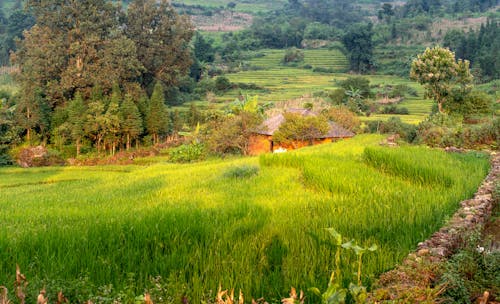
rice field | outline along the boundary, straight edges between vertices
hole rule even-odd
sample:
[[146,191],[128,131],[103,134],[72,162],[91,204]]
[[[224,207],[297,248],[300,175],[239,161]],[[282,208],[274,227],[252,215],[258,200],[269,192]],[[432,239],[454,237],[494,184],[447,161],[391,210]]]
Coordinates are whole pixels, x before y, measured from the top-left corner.
[[[304,62],[299,65],[309,65],[312,69],[307,69],[300,67],[284,66],[280,63],[286,50],[261,50],[252,58],[244,63],[257,69],[249,70],[224,75],[232,82],[239,83],[256,84],[264,90],[245,90],[235,89],[215,97],[216,106],[221,106],[236,99],[240,94],[253,95],[258,95],[261,102],[279,102],[297,98],[307,95],[311,96],[316,93],[335,89],[339,87],[339,82],[353,75],[344,73],[348,67],[348,60],[339,50],[317,49],[304,49]],[[406,107],[409,111],[409,115],[381,114],[374,114],[369,117],[361,117],[361,121],[386,120],[390,117],[397,116],[405,123],[417,124],[426,118],[431,112],[433,101],[424,98],[424,88],[411,80],[396,76],[384,75],[365,75],[370,81],[370,85],[377,86],[405,84],[417,90],[418,96],[407,96],[404,101],[400,103],[397,107]],[[330,69],[336,73],[313,72],[314,68]],[[207,106],[207,101],[198,101],[196,105]]]
[[[113,298],[131,299],[148,289],[158,302],[160,295],[165,303],[178,303],[181,296],[186,296],[192,304],[213,299],[218,287],[241,289],[247,300],[264,296],[271,303],[279,303],[292,286],[305,291],[314,286],[323,290],[334,267],[334,253],[324,228],[331,227],[361,245],[377,244],[380,249],[364,257],[362,282],[369,287],[374,276],[393,267],[420,242],[436,231],[457,208],[460,200],[471,196],[488,171],[488,158],[479,154],[450,154],[422,147],[383,148],[379,146],[382,136],[362,135],[346,141],[306,148],[299,151],[258,157],[215,160],[186,165],[170,164],[159,158],[153,164],[145,165],[88,167],[0,168],[0,283],[11,289],[17,262],[29,280],[28,302],[34,302],[39,290],[45,286],[49,292],[63,289],[70,302],[82,302],[90,298],[95,302],[111,303]],[[350,282],[356,259],[353,253],[345,252],[341,260],[343,284]],[[244,166],[258,167],[257,174],[239,178],[227,173]],[[316,303],[320,300],[308,293],[308,303]]]

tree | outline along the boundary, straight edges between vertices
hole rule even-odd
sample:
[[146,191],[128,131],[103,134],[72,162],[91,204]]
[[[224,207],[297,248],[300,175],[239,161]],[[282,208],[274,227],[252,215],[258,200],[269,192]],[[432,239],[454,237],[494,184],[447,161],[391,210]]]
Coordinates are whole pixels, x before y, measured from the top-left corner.
[[143,87],[147,87],[154,82],[155,79],[160,80],[169,86],[174,85],[178,82],[179,78],[187,73],[191,65],[191,51],[189,46],[193,33],[193,26],[187,16],[179,16],[172,7],[168,0],[134,0],[129,4],[125,32],[128,38],[135,42],[137,49],[137,54],[139,60],[145,68],[142,72],[142,83]]
[[71,133],[71,139],[75,142],[76,148],[76,154],[77,158],[80,154],[81,148],[81,141],[85,134],[84,130],[85,122],[85,115],[82,114],[86,112],[86,108],[81,94],[77,93],[75,96],[75,98],[70,101],[67,106],[68,118],[68,127]]
[[120,138],[121,127],[120,114],[121,92],[119,86],[115,84],[112,95],[104,115],[104,123],[105,143],[107,143],[110,148],[111,155],[114,155]]
[[15,111],[16,121],[17,125],[23,129],[26,135],[26,141],[30,144],[32,144],[34,136],[33,135],[38,132],[43,137],[42,140],[45,141],[48,136],[50,121],[50,111],[45,99],[44,99],[40,89],[36,87],[24,85],[20,88],[25,91],[25,94],[21,95],[16,105]]
[[249,153],[250,136],[255,132],[262,121],[261,116],[256,113],[246,111],[242,111],[235,115],[230,115],[210,121],[210,132],[206,140],[209,149],[214,152],[219,154],[238,153],[245,155]]
[[215,57],[215,51],[213,47],[212,46],[212,40],[205,39],[202,34],[198,33],[194,36],[193,47],[193,51],[196,59],[202,62],[209,63],[214,61]]
[[163,86],[158,80],[154,87],[154,89],[150,101],[146,119],[146,124],[148,133],[152,136],[153,140],[153,144],[159,144],[159,135],[166,131],[168,120],[167,112],[166,107],[164,101],[164,92]]
[[335,106],[328,109],[323,115],[330,121],[334,121],[342,127],[354,132],[358,130],[361,124],[360,120],[355,113],[351,111],[345,106]]
[[303,116],[299,114],[291,113],[284,113],[285,121],[282,123],[277,131],[273,135],[273,140],[278,143],[294,145],[295,141],[309,142],[310,145],[314,139],[320,138],[325,135],[326,135],[329,130],[329,124],[325,117],[321,116]]
[[373,65],[373,44],[372,40],[373,34],[373,25],[370,23],[366,24],[357,24],[350,27],[343,38],[343,43],[350,54],[348,55],[351,69],[356,72],[363,73],[369,71]]
[[126,137],[126,149],[129,150],[131,146],[131,140],[138,138],[143,131],[142,120],[141,116],[137,107],[133,101],[131,95],[127,94],[122,104],[121,103],[120,111],[122,130],[123,133]]
[[469,61],[465,60],[455,61],[455,54],[448,49],[437,47],[431,49],[427,48],[423,54],[418,55],[416,59],[412,63],[411,68],[410,77],[425,86],[426,90],[428,96],[433,98],[437,102],[439,111],[441,113],[444,111],[443,106],[453,89],[459,88],[466,94],[468,87],[472,80],[472,76],[469,69]]

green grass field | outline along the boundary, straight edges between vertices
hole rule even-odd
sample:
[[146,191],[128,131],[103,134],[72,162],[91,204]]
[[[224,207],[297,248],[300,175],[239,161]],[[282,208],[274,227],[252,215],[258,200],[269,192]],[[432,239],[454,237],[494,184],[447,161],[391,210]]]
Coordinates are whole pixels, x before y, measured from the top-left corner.
[[[29,280],[29,302],[34,302],[39,291],[44,285],[53,295],[61,288],[73,303],[91,298],[96,302],[111,303],[111,298],[131,299],[149,289],[156,303],[161,296],[164,302],[178,303],[178,297],[185,294],[193,304],[212,298],[217,287],[242,289],[247,299],[265,296],[271,304],[287,295],[291,286],[305,290],[313,286],[324,289],[334,265],[333,252],[324,228],[333,227],[348,239],[354,239],[361,245],[377,244],[380,250],[366,255],[363,266],[363,283],[369,286],[373,277],[393,267],[420,242],[436,231],[457,208],[459,201],[472,195],[488,170],[487,158],[474,154],[450,154],[421,147],[379,148],[382,137],[375,135],[362,135],[347,141],[307,148],[297,152],[249,158],[239,158],[184,165],[168,164],[161,160],[148,166],[59,167],[28,169],[0,168],[0,283],[11,289],[17,262]],[[232,178],[225,175],[228,170],[245,165],[259,166],[259,174],[246,178]],[[342,255],[342,272],[345,284],[353,278],[355,257],[351,252]],[[317,303],[318,299],[308,293],[309,303]]]

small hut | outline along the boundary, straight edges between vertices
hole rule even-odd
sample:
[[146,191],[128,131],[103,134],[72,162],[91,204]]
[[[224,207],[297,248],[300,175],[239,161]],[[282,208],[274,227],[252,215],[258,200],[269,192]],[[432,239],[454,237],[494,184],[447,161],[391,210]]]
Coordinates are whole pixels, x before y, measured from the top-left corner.
[[[296,141],[292,144],[286,145],[281,145],[273,141],[273,134],[280,128],[281,124],[285,122],[285,116],[281,113],[273,116],[264,121],[260,128],[251,136],[249,146],[249,153],[252,155],[256,155],[271,152],[297,149],[298,148],[311,145],[311,141]],[[342,139],[354,137],[354,133],[342,127],[334,122],[329,122],[330,127],[328,132],[320,137],[313,139],[312,143],[313,145],[334,142]],[[287,112],[306,116],[317,115],[309,109],[290,109]]]

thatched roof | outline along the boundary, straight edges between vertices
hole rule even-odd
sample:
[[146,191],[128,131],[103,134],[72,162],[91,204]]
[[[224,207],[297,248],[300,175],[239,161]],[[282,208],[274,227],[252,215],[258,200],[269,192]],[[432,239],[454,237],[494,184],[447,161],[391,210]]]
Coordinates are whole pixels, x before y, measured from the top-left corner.
[[[284,121],[285,123],[285,118],[283,114],[280,113],[271,117],[264,121],[260,128],[261,131],[256,132],[259,134],[272,136],[279,128]],[[329,122],[330,128],[327,134],[320,138],[343,138],[352,137],[356,134],[342,127],[334,122]],[[286,113],[292,113],[299,114],[303,116],[316,116],[317,114],[310,110],[306,109],[288,109]]]

